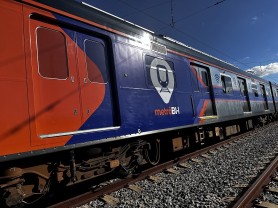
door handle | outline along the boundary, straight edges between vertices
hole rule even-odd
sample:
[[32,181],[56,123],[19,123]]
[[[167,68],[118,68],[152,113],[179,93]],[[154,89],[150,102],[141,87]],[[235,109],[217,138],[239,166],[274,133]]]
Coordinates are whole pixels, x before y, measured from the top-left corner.
[[74,76],[71,76],[71,82],[75,83],[74,82]]

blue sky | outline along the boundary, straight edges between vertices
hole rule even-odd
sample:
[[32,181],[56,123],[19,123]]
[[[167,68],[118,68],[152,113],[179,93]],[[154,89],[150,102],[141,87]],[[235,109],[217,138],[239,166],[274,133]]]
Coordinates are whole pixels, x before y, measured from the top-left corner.
[[81,0],[108,12],[160,34],[166,35],[194,48],[198,49],[232,64],[243,70],[251,69],[255,73],[271,81],[278,83],[278,0],[177,0],[172,0],[172,13],[171,10],[171,0]]

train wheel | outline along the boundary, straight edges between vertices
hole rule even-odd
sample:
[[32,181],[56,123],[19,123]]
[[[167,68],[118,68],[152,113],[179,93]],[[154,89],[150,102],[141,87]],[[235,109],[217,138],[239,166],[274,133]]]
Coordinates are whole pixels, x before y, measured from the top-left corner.
[[160,139],[159,141],[158,139],[153,142],[149,143],[148,148],[145,148],[144,155],[146,160],[149,164],[153,165],[153,166],[158,164],[160,161],[161,154],[160,153]]

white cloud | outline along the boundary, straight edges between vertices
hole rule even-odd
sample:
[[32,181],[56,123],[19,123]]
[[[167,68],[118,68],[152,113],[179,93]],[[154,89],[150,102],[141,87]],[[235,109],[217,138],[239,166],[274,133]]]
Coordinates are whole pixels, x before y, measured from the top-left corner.
[[252,23],[254,23],[259,19],[257,18],[259,17],[255,16],[253,17],[252,18]]
[[256,17],[255,15],[252,19],[253,21],[257,21],[258,19],[257,15]]
[[241,59],[244,61],[249,60],[251,58],[248,56]]
[[278,73],[278,62],[274,62],[276,63],[271,63],[267,65],[263,66],[256,66],[250,69],[246,70],[248,72],[256,75],[260,77],[263,77],[268,76],[273,74]]

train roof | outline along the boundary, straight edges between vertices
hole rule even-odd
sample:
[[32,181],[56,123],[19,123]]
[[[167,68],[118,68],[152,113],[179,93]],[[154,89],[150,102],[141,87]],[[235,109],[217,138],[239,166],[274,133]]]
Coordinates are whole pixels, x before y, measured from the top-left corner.
[[152,31],[116,16],[86,3],[81,0],[57,0],[53,1],[45,0],[34,0],[37,2],[54,8],[74,15],[91,21],[120,32],[136,38],[141,38],[145,33],[149,33],[153,37],[153,41],[166,46],[168,50],[169,49],[204,62],[208,63],[217,67],[223,68],[248,77],[258,80],[262,82],[268,82],[263,79],[252,74],[242,70],[231,64],[208,54],[193,48],[182,43],[169,37],[161,35],[157,35]]

